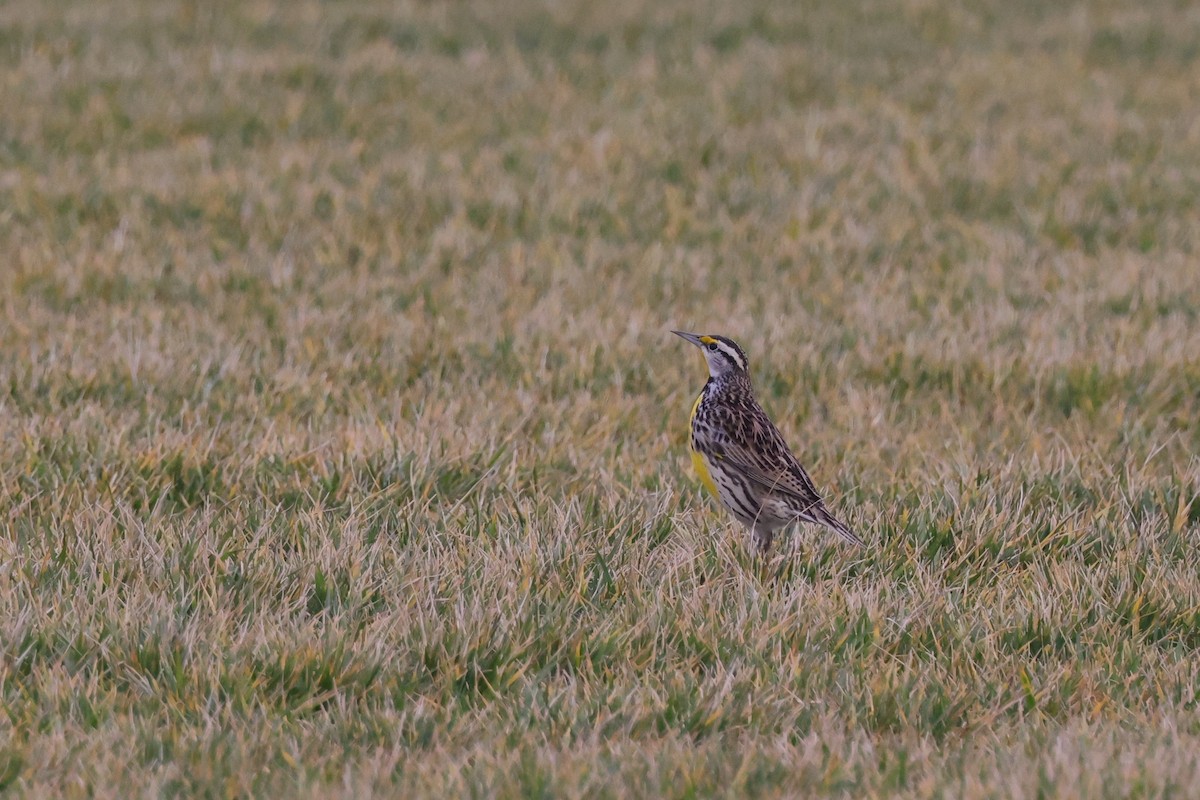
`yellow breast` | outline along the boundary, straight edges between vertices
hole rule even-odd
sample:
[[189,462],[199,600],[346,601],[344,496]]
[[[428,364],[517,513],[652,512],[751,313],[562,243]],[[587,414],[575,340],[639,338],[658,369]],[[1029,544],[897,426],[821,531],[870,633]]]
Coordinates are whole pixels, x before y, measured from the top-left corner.
[[693,449],[691,453],[693,465],[702,483],[714,496],[718,496],[718,491],[707,464],[706,458],[699,452]]
[[[707,460],[703,454],[692,448],[691,453],[693,466],[703,484],[713,496],[718,496],[718,491],[708,466]],[[692,406],[689,421],[689,428],[693,422],[700,404],[704,397],[704,393],[702,391]],[[691,440],[689,436],[689,447],[691,447]]]

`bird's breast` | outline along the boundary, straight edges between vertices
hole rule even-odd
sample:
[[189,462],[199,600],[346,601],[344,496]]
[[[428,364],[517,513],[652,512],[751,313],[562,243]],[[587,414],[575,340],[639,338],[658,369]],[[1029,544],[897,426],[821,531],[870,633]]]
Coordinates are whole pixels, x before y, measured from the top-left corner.
[[697,448],[696,437],[696,431],[697,417],[700,412],[701,405],[706,395],[706,390],[702,390],[692,405],[689,422],[689,445],[693,466],[703,485],[712,494],[719,497],[718,489],[715,483],[705,455]]
[[702,453],[693,447],[691,450],[691,454],[693,466],[705,488],[714,496],[719,497],[719,492],[713,477],[706,458]]

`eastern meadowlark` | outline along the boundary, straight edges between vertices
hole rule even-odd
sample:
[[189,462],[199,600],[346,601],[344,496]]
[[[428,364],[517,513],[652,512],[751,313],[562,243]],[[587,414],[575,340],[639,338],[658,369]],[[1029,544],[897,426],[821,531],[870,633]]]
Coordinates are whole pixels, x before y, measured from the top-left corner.
[[677,335],[702,348],[708,367],[710,377],[692,406],[690,422],[690,446],[693,464],[704,486],[742,523],[751,529],[754,546],[764,555],[770,548],[775,531],[797,521],[821,524],[832,529],[849,542],[860,546],[865,543],[827,510],[810,477],[787,446],[781,434],[754,397],[746,354],[736,343],[725,337],[672,331]]

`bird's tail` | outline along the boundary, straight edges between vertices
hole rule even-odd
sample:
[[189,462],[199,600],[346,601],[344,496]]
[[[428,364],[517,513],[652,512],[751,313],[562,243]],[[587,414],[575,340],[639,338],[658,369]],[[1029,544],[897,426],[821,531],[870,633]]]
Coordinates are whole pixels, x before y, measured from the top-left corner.
[[848,542],[861,547],[865,546],[865,542],[860,538],[844,523],[832,515],[822,504],[813,509],[816,521],[832,529]]

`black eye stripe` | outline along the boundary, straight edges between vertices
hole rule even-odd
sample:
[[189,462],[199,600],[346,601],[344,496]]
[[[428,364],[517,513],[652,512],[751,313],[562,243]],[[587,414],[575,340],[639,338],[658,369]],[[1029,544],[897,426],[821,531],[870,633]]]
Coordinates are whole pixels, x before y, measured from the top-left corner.
[[746,370],[746,360],[744,355],[739,346],[735,343],[723,337],[713,337],[713,340],[707,344],[707,348],[712,352],[720,351],[726,360],[735,367],[742,370]]

